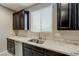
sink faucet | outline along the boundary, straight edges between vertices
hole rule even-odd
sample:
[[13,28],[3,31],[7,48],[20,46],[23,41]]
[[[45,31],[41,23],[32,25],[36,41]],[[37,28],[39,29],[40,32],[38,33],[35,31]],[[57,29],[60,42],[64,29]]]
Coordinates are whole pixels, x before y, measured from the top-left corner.
[[46,39],[46,34],[44,38],[41,37],[41,33],[39,33],[39,39],[45,41]]
[[39,39],[41,39],[42,41],[41,33],[39,33]]

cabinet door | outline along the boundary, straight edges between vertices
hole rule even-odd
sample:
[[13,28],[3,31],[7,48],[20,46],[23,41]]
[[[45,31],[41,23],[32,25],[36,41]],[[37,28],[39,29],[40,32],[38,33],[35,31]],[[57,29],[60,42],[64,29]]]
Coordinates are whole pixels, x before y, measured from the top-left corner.
[[32,55],[35,56],[43,56],[43,53],[42,53],[32,50]]
[[32,56],[32,54],[31,49],[24,47],[23,48],[23,56]]
[[46,7],[42,9],[41,10],[41,16],[40,14],[41,20],[41,32],[51,32],[52,30],[52,15],[53,17],[52,12],[52,6],[47,6],[49,7]]
[[40,26],[41,28],[40,23],[40,10],[35,11],[31,12],[31,31],[34,32],[40,32]]
[[17,29],[17,23],[16,18],[17,20],[17,14],[13,14],[13,29]]
[[45,50],[45,55],[48,56],[68,56],[68,55],[61,53],[55,51]]
[[57,5],[58,9],[57,7],[57,12],[58,18],[57,16],[58,22],[57,24],[58,30],[75,30],[76,29],[77,21],[78,17],[77,19],[78,14],[77,16],[78,11],[77,13],[78,8],[76,3],[62,3]]
[[76,15],[77,20],[76,23],[77,21],[76,26],[77,24],[77,30],[79,30],[79,3],[76,3],[77,7],[76,10],[77,8],[76,13],[77,17]]
[[16,23],[17,21],[17,27],[19,31],[21,28],[21,21],[20,16],[21,18],[20,13],[18,13],[17,16]]
[[13,40],[9,39],[7,39],[7,48],[8,52],[13,53],[11,54],[15,54],[15,44]]
[[58,29],[69,29],[70,27],[70,22],[71,22],[69,18],[69,4],[67,2],[66,4],[62,3],[60,5],[59,3],[57,7],[59,8],[57,8],[58,12]]
[[17,12],[13,14],[13,29],[16,30],[25,30],[29,29],[29,11],[25,11],[23,10],[18,12]]
[[24,28],[24,19],[25,21],[24,16],[24,12],[19,12],[19,26],[20,30],[23,30]]
[[13,15],[13,29],[16,30],[20,29],[20,26],[19,23],[20,25],[19,21],[20,23],[19,18],[20,20],[19,16],[20,17],[18,13],[17,13]]
[[77,28],[76,24],[77,26],[77,21],[78,17],[77,19],[78,14],[77,16],[78,10],[77,12],[78,8],[77,10],[78,6],[77,8],[77,3],[71,3],[71,29],[72,29],[76,30]]

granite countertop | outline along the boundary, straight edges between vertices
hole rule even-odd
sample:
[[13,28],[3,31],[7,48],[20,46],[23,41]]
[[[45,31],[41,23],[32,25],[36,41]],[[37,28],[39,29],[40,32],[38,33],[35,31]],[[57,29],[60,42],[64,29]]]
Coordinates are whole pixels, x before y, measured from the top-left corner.
[[57,41],[53,40],[44,40],[46,41],[42,44],[39,44],[27,41],[34,38],[21,37],[19,36],[9,36],[8,38],[12,39],[13,40],[18,41],[24,43],[30,44],[33,45],[44,48],[50,50],[62,53],[73,56],[75,56],[79,55],[79,46],[77,45],[69,44]]

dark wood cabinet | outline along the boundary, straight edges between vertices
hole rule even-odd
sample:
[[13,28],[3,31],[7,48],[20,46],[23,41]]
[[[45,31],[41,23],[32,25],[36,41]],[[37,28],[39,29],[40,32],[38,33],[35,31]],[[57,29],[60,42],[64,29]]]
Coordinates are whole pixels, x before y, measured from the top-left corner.
[[10,53],[15,55],[15,44],[14,40],[12,40],[8,38],[7,39],[7,49],[9,53],[10,51]]
[[33,50],[32,51],[32,56],[43,56],[44,54],[40,52]]
[[57,29],[60,30],[77,30],[78,28],[78,23],[79,25],[78,20],[79,20],[78,17],[78,9],[79,5],[78,7],[79,4],[77,3],[58,3],[57,6]]
[[31,45],[23,43],[23,56],[43,56],[44,54],[44,50],[43,52],[44,49]]
[[13,29],[16,30],[28,30],[29,28],[29,11],[21,10],[21,11],[13,13]]
[[68,55],[61,53],[55,51],[45,50],[45,55],[48,56],[68,56]]
[[23,47],[23,56],[32,56],[32,52],[31,49],[27,48],[28,47]]
[[35,46],[24,43],[23,44],[23,56],[68,56],[68,55],[54,51],[52,51],[42,48]]
[[43,56],[43,54],[32,49],[27,47],[23,47],[23,56]]

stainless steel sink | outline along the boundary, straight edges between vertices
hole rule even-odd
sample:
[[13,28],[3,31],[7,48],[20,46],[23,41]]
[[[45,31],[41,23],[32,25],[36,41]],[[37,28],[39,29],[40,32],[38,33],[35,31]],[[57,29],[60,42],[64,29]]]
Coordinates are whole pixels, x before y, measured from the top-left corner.
[[27,41],[39,44],[43,44],[44,42],[44,41],[37,39],[32,39]]

